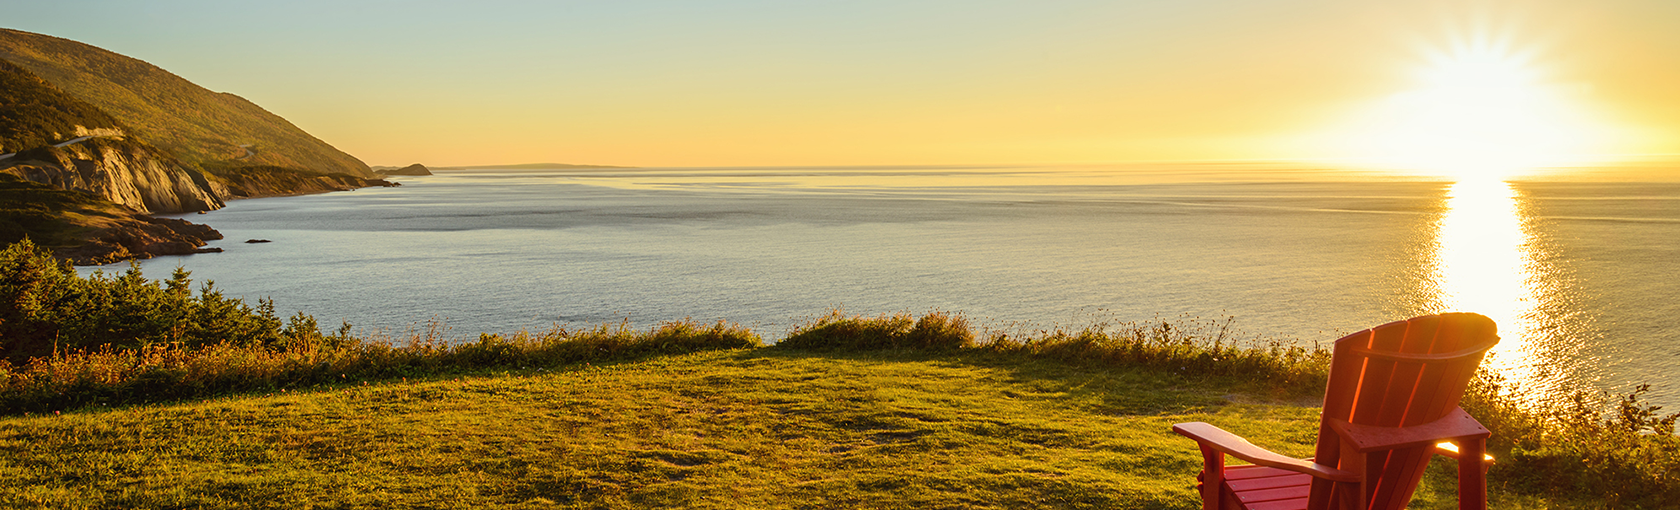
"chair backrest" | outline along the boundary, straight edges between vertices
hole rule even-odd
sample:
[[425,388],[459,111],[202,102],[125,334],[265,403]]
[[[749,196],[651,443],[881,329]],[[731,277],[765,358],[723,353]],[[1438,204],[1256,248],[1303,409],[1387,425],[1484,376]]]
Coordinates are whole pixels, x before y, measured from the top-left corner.
[[[1486,351],[1498,342],[1495,322],[1484,316],[1471,313],[1445,313],[1389,323],[1337,339],[1325,397],[1316,458],[1323,464],[1340,458],[1340,440],[1329,424],[1332,418],[1361,425],[1397,427],[1424,424],[1442,417],[1457,405]],[[1367,500],[1373,510],[1399,510],[1407,504],[1433,451],[1433,446],[1397,449],[1384,454],[1370,454],[1364,471],[1378,475],[1377,481],[1367,487]]]

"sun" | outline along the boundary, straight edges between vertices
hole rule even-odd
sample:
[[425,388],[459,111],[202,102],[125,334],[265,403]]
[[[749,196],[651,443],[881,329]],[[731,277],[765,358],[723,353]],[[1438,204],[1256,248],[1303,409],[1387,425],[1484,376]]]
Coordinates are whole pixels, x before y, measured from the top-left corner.
[[1601,138],[1570,87],[1548,82],[1532,52],[1513,51],[1509,45],[1484,38],[1430,53],[1414,73],[1415,87],[1388,98],[1372,112],[1359,140],[1361,159],[1377,166],[1460,179],[1506,179],[1533,169],[1581,163],[1592,153]]

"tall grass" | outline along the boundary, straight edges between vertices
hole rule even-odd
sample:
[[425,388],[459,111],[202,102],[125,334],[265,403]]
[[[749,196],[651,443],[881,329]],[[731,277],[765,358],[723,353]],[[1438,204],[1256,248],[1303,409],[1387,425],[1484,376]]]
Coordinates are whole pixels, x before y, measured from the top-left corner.
[[837,309],[809,324],[796,327],[788,336],[776,345],[787,348],[824,350],[918,349],[929,350],[949,350],[970,347],[974,344],[974,335],[966,319],[962,316],[941,312],[930,313],[918,319],[904,313],[874,317],[848,316]]
[[197,347],[178,344],[154,344],[138,348],[97,347],[56,352],[18,366],[0,360],[0,413],[46,412],[98,406],[114,406],[192,398],[246,391],[266,391],[404,377],[423,377],[490,369],[541,369],[582,362],[719,349],[751,348],[760,345],[760,337],[743,327],[723,322],[708,324],[682,321],[665,323],[645,331],[633,330],[624,324],[576,330],[557,328],[541,333],[522,332],[508,336],[484,334],[474,341],[448,342],[434,330],[404,338],[360,339],[347,336],[320,336],[279,345],[221,343]]
[[1308,347],[1275,339],[1239,340],[1231,331],[1231,319],[1220,321],[1183,317],[1167,320],[1098,324],[1074,331],[1059,328],[1019,333],[975,331],[963,315],[936,311],[917,318],[905,313],[872,317],[848,316],[837,309],[811,323],[794,328],[777,346],[784,348],[826,350],[914,349],[949,351],[962,350],[1115,365],[1150,366],[1199,375],[1256,377],[1266,381],[1266,386],[1287,391],[1320,391],[1327,378],[1331,351],[1320,346]]

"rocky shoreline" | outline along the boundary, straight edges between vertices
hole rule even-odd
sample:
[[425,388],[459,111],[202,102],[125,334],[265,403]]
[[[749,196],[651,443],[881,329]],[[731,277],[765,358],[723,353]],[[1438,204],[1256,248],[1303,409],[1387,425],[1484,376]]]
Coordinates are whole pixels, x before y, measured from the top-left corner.
[[71,260],[74,265],[102,265],[129,259],[144,259],[167,255],[181,255],[222,252],[222,248],[203,248],[208,241],[223,239],[223,235],[211,227],[178,219],[138,215],[129,221],[123,221],[115,225],[97,230],[86,237],[86,242],[79,246],[54,250],[56,255]]

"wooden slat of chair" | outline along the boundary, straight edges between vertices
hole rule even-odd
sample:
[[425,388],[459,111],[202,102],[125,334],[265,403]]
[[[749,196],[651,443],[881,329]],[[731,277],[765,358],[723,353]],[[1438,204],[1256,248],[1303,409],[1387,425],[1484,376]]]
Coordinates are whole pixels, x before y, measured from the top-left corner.
[[1312,476],[1275,468],[1253,465],[1242,465],[1228,467],[1225,473],[1225,496],[1233,502],[1226,508],[1245,508],[1249,510],[1300,510],[1305,508]]
[[[1330,371],[1330,382],[1327,386],[1322,410],[1323,416],[1337,417],[1345,420],[1351,416],[1360,386],[1356,384],[1338,383],[1343,380],[1356,381],[1365,370],[1365,360],[1357,357],[1340,355],[1345,341],[1350,346],[1356,343],[1361,347],[1369,348],[1370,330],[1345,337],[1335,344]],[[1328,422],[1321,420],[1318,443],[1315,450],[1315,459],[1326,459],[1328,464],[1335,465],[1341,454],[1339,441],[1326,441],[1322,438],[1334,437],[1334,431],[1330,430]],[[1311,486],[1310,509],[1315,510],[1326,510],[1335,498],[1335,482],[1322,479],[1314,479]]]
[[[1431,369],[1433,365],[1423,363],[1395,361],[1394,370],[1389,379],[1388,391],[1373,424],[1384,426],[1400,426],[1425,417],[1428,413],[1419,411],[1420,404],[1434,398],[1431,390],[1425,388],[1428,382],[1437,380]],[[1372,467],[1392,474],[1384,477],[1372,491],[1370,500],[1385,504],[1384,510],[1402,508],[1405,503],[1396,495],[1409,495],[1414,491],[1433,452],[1432,447],[1427,450],[1423,448],[1407,448],[1392,450],[1385,455],[1380,465]],[[1401,340],[1390,351],[1414,354],[1430,354],[1445,346],[1437,335],[1442,320],[1441,316],[1427,316],[1396,324],[1403,327]]]

